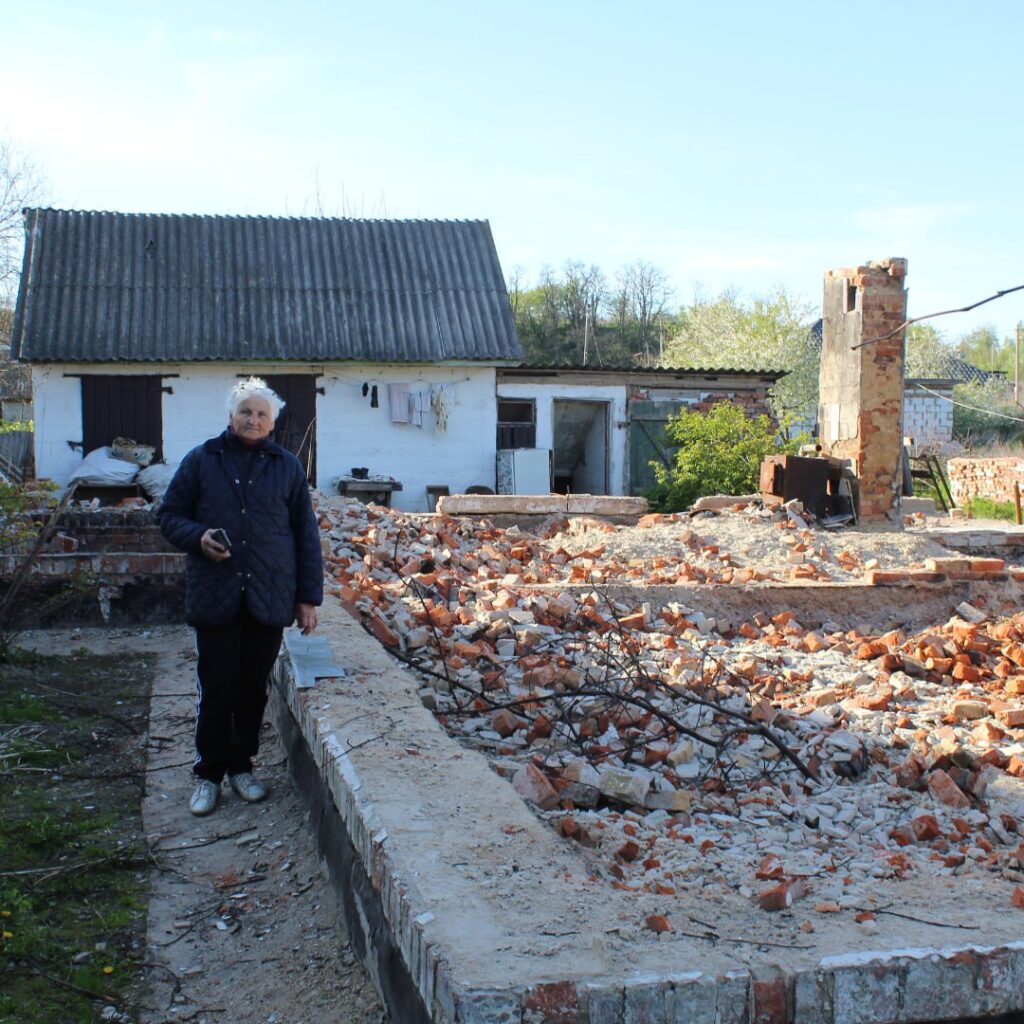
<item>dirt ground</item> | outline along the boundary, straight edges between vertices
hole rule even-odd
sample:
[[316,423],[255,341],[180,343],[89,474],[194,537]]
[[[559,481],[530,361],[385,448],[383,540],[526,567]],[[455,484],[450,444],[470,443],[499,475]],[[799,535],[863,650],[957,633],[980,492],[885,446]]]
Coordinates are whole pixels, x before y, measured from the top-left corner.
[[[380,1024],[387,1020],[371,981],[350,947],[336,898],[321,869],[300,798],[293,785],[275,732],[266,723],[257,771],[272,789],[267,802],[248,806],[227,790],[213,816],[197,819],[188,812],[191,773],[195,654],[191,631],[179,626],[139,629],[91,629],[25,633],[21,646],[49,654],[85,647],[91,652],[136,657],[142,650],[158,659],[146,744],[148,782],[143,804],[143,829],[157,867],[151,873],[146,943],[146,983],[138,1001],[143,1008],[140,1024],[191,1022],[198,1024]],[[107,1010],[106,1020],[128,1020]]]

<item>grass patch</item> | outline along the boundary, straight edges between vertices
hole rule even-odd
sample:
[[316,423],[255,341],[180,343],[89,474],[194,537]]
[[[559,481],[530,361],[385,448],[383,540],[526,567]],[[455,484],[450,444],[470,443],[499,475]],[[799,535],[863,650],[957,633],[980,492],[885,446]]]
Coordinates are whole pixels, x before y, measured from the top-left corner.
[[1016,524],[1016,511],[1014,502],[999,502],[986,497],[979,496],[969,500],[965,506],[969,517],[1001,520]]
[[40,658],[0,667],[0,864],[0,1022],[47,1024],[96,1021],[107,1004],[131,1012],[133,988],[141,978],[145,919],[146,861],[141,833],[144,757],[138,739],[145,732],[152,663],[143,658],[97,657],[77,651],[72,656]]

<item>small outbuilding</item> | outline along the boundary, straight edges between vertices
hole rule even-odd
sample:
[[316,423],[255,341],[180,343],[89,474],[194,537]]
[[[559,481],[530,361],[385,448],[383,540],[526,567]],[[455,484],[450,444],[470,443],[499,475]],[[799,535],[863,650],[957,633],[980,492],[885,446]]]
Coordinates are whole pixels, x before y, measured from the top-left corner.
[[489,225],[484,221],[386,220],[160,215],[32,209],[25,211],[26,251],[12,335],[12,356],[31,365],[35,408],[35,462],[37,475],[65,483],[86,453],[122,436],[155,447],[157,460],[178,461],[195,444],[225,427],[224,395],[237,377],[263,375],[287,402],[276,437],[300,456],[311,482],[328,491],[355,468],[402,485],[394,504],[411,509],[425,509],[427,485],[444,484],[453,492],[495,483],[496,367],[519,364],[523,357]]

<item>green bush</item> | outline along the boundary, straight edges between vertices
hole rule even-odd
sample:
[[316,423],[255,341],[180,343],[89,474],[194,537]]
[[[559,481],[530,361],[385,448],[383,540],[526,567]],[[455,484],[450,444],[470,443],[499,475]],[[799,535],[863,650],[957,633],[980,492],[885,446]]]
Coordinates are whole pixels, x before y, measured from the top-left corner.
[[712,494],[748,494],[757,490],[761,463],[767,455],[783,452],[795,454],[806,437],[800,436],[784,443],[780,441],[778,426],[767,416],[748,417],[741,408],[728,402],[721,402],[705,413],[683,410],[666,425],[665,432],[671,444],[677,448],[672,468],[653,462],[658,484],[648,496],[656,510],[668,512],[686,509],[700,496]]

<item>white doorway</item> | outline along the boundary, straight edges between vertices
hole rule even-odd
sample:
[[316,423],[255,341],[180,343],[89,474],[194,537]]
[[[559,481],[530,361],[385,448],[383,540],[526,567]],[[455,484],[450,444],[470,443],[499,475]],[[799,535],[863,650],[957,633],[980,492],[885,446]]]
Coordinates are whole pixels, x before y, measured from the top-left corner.
[[555,492],[602,495],[608,493],[609,482],[609,426],[608,403],[595,401],[555,400],[553,404],[553,472]]

